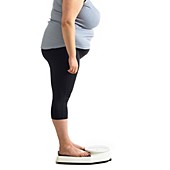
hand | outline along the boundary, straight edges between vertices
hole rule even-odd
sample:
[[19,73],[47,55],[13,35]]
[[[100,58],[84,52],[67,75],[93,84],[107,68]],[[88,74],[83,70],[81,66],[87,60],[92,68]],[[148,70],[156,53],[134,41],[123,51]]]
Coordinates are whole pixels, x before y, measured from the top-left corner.
[[68,62],[69,62],[69,66],[70,66],[69,70],[67,70],[68,72],[72,74],[76,74],[76,73],[78,70],[78,65],[77,58],[75,57],[69,57]]

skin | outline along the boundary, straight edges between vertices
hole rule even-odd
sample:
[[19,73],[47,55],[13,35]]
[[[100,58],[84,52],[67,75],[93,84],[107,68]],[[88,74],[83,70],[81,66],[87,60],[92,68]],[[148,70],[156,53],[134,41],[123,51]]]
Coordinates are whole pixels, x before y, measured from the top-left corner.
[[[76,57],[75,35],[75,20],[83,5],[84,0],[63,0],[62,5],[62,25],[61,23],[63,37],[66,47],[69,56],[68,60],[69,64],[69,68],[68,72],[75,75],[78,69],[78,63]],[[59,153],[62,154],[73,156],[78,156],[76,157],[83,156],[89,156],[90,154],[89,152],[85,151],[83,151],[84,147],[78,145],[73,143],[70,138],[68,134],[68,121],[67,119],[57,120],[52,119],[54,125],[59,141]]]
[[83,1],[85,0],[63,0],[62,9],[62,32],[64,40],[69,57],[69,62],[70,68],[68,71],[73,74],[74,74],[77,72],[78,68],[78,63],[76,59],[76,55],[75,38],[75,20],[83,5]]

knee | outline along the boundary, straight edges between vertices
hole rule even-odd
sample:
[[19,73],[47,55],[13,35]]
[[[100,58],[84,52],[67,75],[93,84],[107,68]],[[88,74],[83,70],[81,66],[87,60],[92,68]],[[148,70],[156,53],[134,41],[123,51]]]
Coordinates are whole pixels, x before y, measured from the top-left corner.
[[68,116],[67,101],[63,100],[53,100],[51,110],[51,118],[54,119],[58,120],[63,119],[67,119],[68,117]]

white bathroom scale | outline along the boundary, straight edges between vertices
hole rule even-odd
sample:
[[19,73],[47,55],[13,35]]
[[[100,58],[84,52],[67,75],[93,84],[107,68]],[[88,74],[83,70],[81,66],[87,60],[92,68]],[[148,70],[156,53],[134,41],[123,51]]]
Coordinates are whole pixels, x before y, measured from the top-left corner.
[[112,160],[110,154],[110,149],[106,146],[100,145],[97,145],[93,146],[85,147],[85,150],[91,153],[91,155],[86,157],[79,157],[67,156],[58,154],[57,158],[56,159],[56,163],[59,164],[72,164],[85,165],[94,164],[105,163]]

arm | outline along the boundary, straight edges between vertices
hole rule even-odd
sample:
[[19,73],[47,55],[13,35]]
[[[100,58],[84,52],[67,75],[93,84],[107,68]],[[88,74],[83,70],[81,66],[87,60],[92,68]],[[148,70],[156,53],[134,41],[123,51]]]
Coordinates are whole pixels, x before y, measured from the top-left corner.
[[66,47],[69,57],[69,63],[70,67],[69,72],[73,73],[77,72],[78,66],[76,58],[76,54],[75,37],[75,20],[83,5],[83,1],[85,0],[63,0],[62,5],[62,31],[63,37]]

